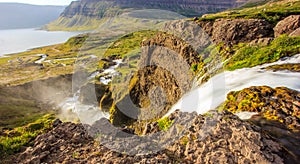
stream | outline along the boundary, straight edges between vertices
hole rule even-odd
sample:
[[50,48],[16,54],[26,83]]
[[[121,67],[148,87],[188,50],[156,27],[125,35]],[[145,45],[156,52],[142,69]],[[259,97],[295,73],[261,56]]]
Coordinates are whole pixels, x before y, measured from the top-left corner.
[[[78,117],[82,123],[87,124],[93,124],[93,123],[101,118],[109,118],[109,113],[106,113],[102,112],[98,105],[94,104],[95,105],[88,105],[80,103],[79,99],[80,91],[79,89],[76,93],[74,93],[73,97],[69,97],[67,98],[58,105],[62,110],[62,115],[63,119],[66,119],[70,121],[73,121],[74,117]],[[97,75],[103,74],[96,79],[107,86],[111,81],[113,77],[119,75],[119,72],[115,69],[122,63],[122,59],[116,59],[118,60],[113,60],[111,61],[115,64],[104,70],[100,72],[98,71],[97,71],[91,74],[88,78],[88,80],[90,80],[95,79]],[[73,114],[77,114],[77,116],[69,116]]]
[[[252,86],[262,86],[279,87],[283,86],[295,90],[300,91],[300,73],[287,71],[277,71],[267,70],[263,68],[273,65],[292,63],[300,63],[300,54],[291,57],[283,58],[276,62],[261,65],[256,67],[239,69],[234,71],[226,71],[216,75],[207,82],[199,86],[196,83],[194,88],[188,93],[183,96],[171,109],[166,115],[169,115],[177,109],[179,109],[184,112],[193,112],[195,111],[199,114],[203,114],[217,107],[226,100],[227,94],[231,91],[237,91]],[[109,118],[109,114],[101,111],[98,106],[88,105],[81,104],[78,100],[80,92],[79,90],[74,96],[68,98],[59,105],[65,112],[71,110],[78,115],[82,123],[91,124],[103,117]],[[107,85],[113,76],[117,76],[118,72],[115,70],[121,62],[121,60],[116,60],[114,65],[102,71],[102,75],[98,80]],[[236,114],[242,119],[248,119],[256,113],[250,112],[242,112]],[[95,72],[90,75],[89,79],[95,78],[100,72]]]
[[[186,94],[174,105],[167,115],[178,109],[184,112],[193,112],[195,111],[199,114],[203,114],[211,109],[215,109],[217,107],[226,100],[227,94],[231,91],[237,91],[252,86],[260,86],[281,87],[281,86],[300,91],[300,73],[287,71],[275,71],[262,69],[272,65],[294,63],[300,63],[300,54],[294,56],[281,59],[279,61],[258,66],[250,68],[246,68],[240,69],[233,71],[226,71],[219,74],[213,77],[206,83],[197,87]],[[246,118],[248,116],[242,116]],[[248,112],[248,114],[252,114]]]

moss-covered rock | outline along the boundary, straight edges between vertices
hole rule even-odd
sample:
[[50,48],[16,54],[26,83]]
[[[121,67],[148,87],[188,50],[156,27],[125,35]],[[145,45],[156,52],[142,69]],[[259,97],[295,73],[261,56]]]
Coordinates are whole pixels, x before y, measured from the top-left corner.
[[[115,124],[132,122],[132,120],[143,120],[154,121],[162,117],[170,108],[173,104],[177,102],[182,95],[191,89],[192,83],[196,73],[203,69],[204,63],[200,54],[190,45],[181,39],[166,33],[160,32],[151,38],[142,42],[142,52],[138,64],[137,69],[132,75],[123,79],[130,79],[125,83],[128,85],[122,85],[123,82],[113,84],[120,88],[127,88],[127,90],[121,89],[119,91],[114,92],[114,100],[117,108],[111,108],[110,113],[110,120]],[[118,120],[120,119],[129,119],[127,120]],[[122,91],[122,95],[118,93]],[[182,22],[176,22],[180,24]],[[123,68],[117,69],[122,70]]]
[[288,128],[296,131],[300,131],[300,93],[296,91],[283,87],[279,87],[274,89],[270,87],[266,86],[260,86],[254,87],[246,88],[240,91],[235,91],[231,92],[227,95],[227,99],[224,105],[224,109],[234,113],[242,111],[257,112],[261,114],[264,117],[269,120],[275,120],[285,124]]

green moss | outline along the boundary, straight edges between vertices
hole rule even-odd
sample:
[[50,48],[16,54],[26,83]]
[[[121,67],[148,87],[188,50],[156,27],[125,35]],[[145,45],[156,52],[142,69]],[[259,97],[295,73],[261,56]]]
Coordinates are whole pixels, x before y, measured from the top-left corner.
[[157,122],[160,130],[167,131],[172,125],[174,121],[169,119],[168,117],[164,117],[164,118],[158,120]]
[[29,146],[35,137],[36,137],[40,134],[44,133],[50,129],[51,129],[53,120],[54,120],[54,116],[49,114],[45,115],[36,121],[25,126],[16,128],[10,131],[8,131],[4,132],[10,136],[0,136],[0,150],[1,154],[0,156],[3,156],[13,154],[19,152],[21,147],[24,146]]
[[252,67],[266,63],[274,62],[278,60],[283,57],[290,56],[300,53],[300,37],[291,37],[284,35],[277,38],[270,43],[270,45],[264,46],[253,46],[245,45],[242,47],[237,51],[235,53],[225,64],[225,68],[228,70],[233,70],[246,67]]

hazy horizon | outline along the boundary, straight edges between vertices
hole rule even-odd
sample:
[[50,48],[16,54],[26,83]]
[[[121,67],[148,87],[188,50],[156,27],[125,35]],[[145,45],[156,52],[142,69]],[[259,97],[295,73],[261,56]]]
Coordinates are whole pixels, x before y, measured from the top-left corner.
[[43,5],[60,6],[65,6],[69,5],[72,1],[77,1],[75,0],[50,0],[52,1],[46,0],[16,0],[12,1],[6,0],[0,0],[0,3],[19,3],[33,5]]

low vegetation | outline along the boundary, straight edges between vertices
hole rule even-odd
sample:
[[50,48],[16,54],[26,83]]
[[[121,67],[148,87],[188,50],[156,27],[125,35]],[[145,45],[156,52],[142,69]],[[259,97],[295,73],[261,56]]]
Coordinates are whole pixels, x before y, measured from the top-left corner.
[[119,58],[128,58],[133,57],[139,52],[136,52],[136,49],[140,49],[142,40],[146,40],[153,36],[158,32],[154,31],[151,31],[145,30],[147,31],[139,31],[132,33],[126,35],[121,38],[112,44],[109,49],[105,52],[104,57],[113,56],[115,56]]
[[263,5],[262,5],[255,3],[249,4],[241,8],[213,14],[206,15],[201,18],[199,18],[199,20],[204,21],[217,20],[215,19],[222,18],[234,19],[241,18],[247,18],[245,19],[255,18],[264,19],[274,24],[275,24],[280,20],[283,18],[293,14],[300,14],[300,1],[296,0],[291,0],[293,1],[279,1],[270,3],[262,2],[260,3],[267,3]]
[[234,54],[225,64],[226,69],[229,70],[233,70],[241,68],[250,67],[252,67],[266,63],[274,62],[278,60],[283,57],[290,56],[292,56],[298,53],[300,53],[300,37],[291,37],[284,35],[279,37],[272,41],[270,45],[264,46],[252,46],[245,44],[240,44],[233,48],[237,50]]
[[5,131],[0,137],[0,157],[2,156],[10,155],[19,152],[22,146],[27,146],[31,145],[32,141],[39,135],[48,131],[52,127],[52,123],[55,117],[51,114],[47,114],[40,118],[34,122],[30,123],[27,125],[13,129],[14,130]]
[[165,117],[163,118],[158,120],[157,122],[160,130],[165,131],[167,131],[172,125],[174,121],[169,119],[169,117]]
[[[91,58],[91,56],[82,56],[78,58],[78,53],[80,49],[83,45],[88,36],[86,35],[80,35],[69,39],[66,43],[48,46],[37,48],[27,51],[20,53],[8,55],[0,58],[0,85],[16,85],[23,84],[30,81],[52,77],[60,75],[69,74],[74,71],[74,63],[79,60],[87,60]],[[42,63],[36,62],[42,59],[42,55],[48,55]]]

